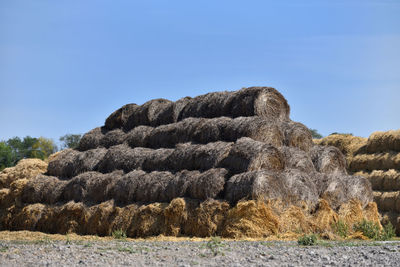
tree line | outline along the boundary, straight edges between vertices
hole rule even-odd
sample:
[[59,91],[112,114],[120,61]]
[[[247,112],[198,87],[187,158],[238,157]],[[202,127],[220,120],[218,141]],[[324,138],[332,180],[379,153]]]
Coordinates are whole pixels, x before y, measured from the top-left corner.
[[0,171],[5,168],[15,166],[19,160],[27,158],[36,158],[44,160],[48,158],[52,154],[60,150],[68,148],[76,148],[78,145],[81,138],[81,134],[67,134],[59,138],[61,144],[59,148],[51,138],[40,137],[36,138],[35,137],[27,136],[21,139],[20,137],[14,137],[7,140],[0,141]]

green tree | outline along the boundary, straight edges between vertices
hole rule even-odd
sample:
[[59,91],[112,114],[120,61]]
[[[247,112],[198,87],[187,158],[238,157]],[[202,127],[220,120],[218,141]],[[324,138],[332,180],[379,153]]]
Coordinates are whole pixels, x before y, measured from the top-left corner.
[[33,146],[38,140],[37,138],[29,137],[31,136],[26,136],[22,141],[21,138],[17,137],[10,138],[7,142],[7,143],[11,148],[15,157],[14,160],[14,164],[15,164],[21,159],[34,157],[33,154]]
[[319,133],[317,133],[319,132],[315,129],[308,129],[311,131],[312,137],[318,139],[324,137]]
[[68,148],[72,148],[73,149],[78,147],[80,140],[82,136],[81,134],[67,134],[63,136],[58,139],[63,143],[62,145],[62,149]]
[[2,141],[0,143],[0,170],[1,172],[4,168],[13,166],[14,164],[15,156],[13,153],[12,149],[6,142]]
[[52,139],[47,138],[43,137],[39,137],[37,140],[37,142],[33,144],[32,149],[32,157],[35,158],[45,159],[49,157],[52,154],[57,151],[57,148]]

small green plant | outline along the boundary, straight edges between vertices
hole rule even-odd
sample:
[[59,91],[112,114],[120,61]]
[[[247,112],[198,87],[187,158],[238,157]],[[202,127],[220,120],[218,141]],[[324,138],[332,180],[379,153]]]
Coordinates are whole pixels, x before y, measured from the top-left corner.
[[210,241],[207,242],[206,247],[207,248],[211,251],[214,256],[216,256],[219,254],[224,255],[223,251],[222,253],[222,249],[225,245],[222,242],[221,238],[217,236],[215,237],[211,237]]
[[136,253],[135,249],[131,247],[119,247],[116,249],[120,252],[126,252],[131,254]]
[[334,232],[338,235],[343,238],[346,238],[348,236],[349,232],[349,228],[347,224],[343,221],[342,220],[338,220],[338,221],[332,224],[331,226]]
[[127,236],[125,231],[121,229],[118,229],[112,232],[112,234],[113,238],[118,239],[126,239]]
[[306,246],[311,246],[316,244],[317,240],[317,236],[315,234],[311,234],[309,235],[304,235],[300,237],[299,237],[298,241],[297,241],[299,245]]
[[0,252],[5,252],[9,249],[8,246],[0,246]]
[[389,240],[396,236],[395,230],[391,222],[388,222],[384,227],[382,231],[383,232],[381,236],[381,240]]
[[379,225],[376,223],[363,219],[363,220],[356,224],[353,227],[355,231],[359,231],[363,233],[363,235],[364,235],[370,239],[383,241],[386,240],[393,238],[395,235],[395,231],[392,224],[389,221],[389,223],[385,225],[383,229],[380,229]]

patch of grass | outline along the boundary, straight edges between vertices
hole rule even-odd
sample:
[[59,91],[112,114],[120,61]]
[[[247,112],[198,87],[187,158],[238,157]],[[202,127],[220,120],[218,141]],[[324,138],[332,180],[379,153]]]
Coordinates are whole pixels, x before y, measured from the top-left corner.
[[121,229],[116,229],[118,230],[114,230],[112,233],[113,238],[118,239],[126,239],[127,235],[126,236],[126,231],[125,231]]
[[39,244],[49,244],[53,241],[48,237],[46,236],[41,239],[37,240],[36,240],[32,243]]
[[[222,255],[224,255],[224,253],[222,250],[222,249],[225,245],[222,241],[220,237],[216,236],[217,237],[211,237],[211,239],[205,244],[205,248],[209,249],[213,256]],[[202,256],[204,255],[199,255]]]
[[312,246],[316,244],[318,237],[317,239],[317,235],[313,234],[308,234],[310,235],[304,235],[300,237],[299,237],[297,242],[299,245],[306,246]]
[[119,247],[116,249],[120,252],[126,252],[132,254],[137,252],[134,248],[130,247]]
[[338,220],[337,222],[332,224],[331,226],[334,232],[338,235],[343,238],[346,238],[348,236],[349,232],[349,228],[347,224],[343,221],[342,220]]
[[389,221],[389,223],[385,225],[383,229],[380,229],[379,225],[371,221],[367,221],[365,219],[354,225],[353,229],[356,231],[360,231],[364,235],[370,239],[381,241],[389,240],[395,236],[395,231],[392,224]]
[[9,247],[7,246],[0,246],[0,251],[1,253],[6,252],[8,251]]
[[93,245],[93,243],[92,242],[88,242],[84,244],[84,247],[92,247]]

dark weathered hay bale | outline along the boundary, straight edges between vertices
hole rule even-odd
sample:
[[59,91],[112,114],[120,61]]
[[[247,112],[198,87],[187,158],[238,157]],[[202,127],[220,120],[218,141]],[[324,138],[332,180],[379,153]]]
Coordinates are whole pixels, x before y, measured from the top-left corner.
[[279,148],[279,150],[282,154],[284,156],[286,169],[287,168],[294,169],[298,169],[304,172],[308,173],[315,172],[315,168],[311,159],[310,154],[304,151],[294,147],[291,147],[283,146]]
[[354,157],[350,163],[349,169],[354,172],[361,171],[385,170],[395,169],[396,170],[400,170],[400,153],[392,152],[386,153],[364,154],[359,154]]
[[222,161],[227,157],[233,146],[233,143],[221,142],[212,142],[214,143],[202,144],[189,144],[191,143],[181,144],[177,145],[176,149],[174,149],[172,154],[168,157],[167,161],[168,169],[174,171],[185,170],[199,170],[203,171],[221,166]]
[[77,175],[84,172],[88,171],[92,171],[97,169],[97,165],[100,163],[107,151],[105,148],[96,148],[98,149],[93,149],[82,152],[70,149],[61,152],[53,161],[49,162],[48,171],[48,175],[55,176],[62,178],[69,178]]
[[47,176],[39,174],[39,175],[29,181],[25,186],[22,191],[21,198],[22,202],[27,203],[44,203],[53,204],[59,201],[65,186],[67,182],[60,180],[56,177],[52,176]]
[[127,137],[127,135],[123,130],[119,129],[115,129],[110,131],[109,131],[106,133],[104,135],[101,139],[99,145],[103,147],[108,148],[112,146],[117,145],[124,143]]
[[329,147],[314,145],[310,151],[311,155],[311,158],[315,167],[318,172],[327,173],[332,173],[338,171],[343,173],[347,173],[346,170],[346,160],[344,156],[340,151],[340,150],[335,147]]
[[366,151],[369,153],[373,153],[391,151],[395,151],[400,152],[400,129],[398,130],[393,130],[385,132],[375,132],[370,135],[368,139],[366,147]]
[[359,176],[351,176],[339,171],[335,171],[327,174],[316,174],[316,178],[321,180],[318,182],[317,180],[316,184],[319,190],[320,194],[323,199],[327,200],[330,205],[333,209],[339,208],[342,204],[347,202],[351,200],[358,200],[364,208],[367,204],[372,201],[373,198],[371,185],[368,180],[363,177]]
[[345,184],[346,192],[347,196],[349,200],[354,199],[359,200],[363,208],[366,207],[369,202],[373,201],[373,193],[370,182],[364,177],[360,176],[355,176],[345,175],[341,177]]
[[65,150],[60,152],[60,154],[56,158],[49,162],[47,174],[51,176],[61,177],[63,178],[67,178],[71,177],[75,175],[75,163],[77,159],[81,152],[71,149],[67,149]]
[[155,99],[147,102],[142,105],[137,107],[128,118],[126,122],[122,127],[126,130],[130,130],[137,126],[142,125],[159,126],[157,125],[168,124],[174,122],[173,117],[174,103],[168,100],[164,99]]
[[104,134],[108,131],[104,128],[102,127],[98,127],[94,129],[83,135],[80,141],[78,146],[78,150],[83,151],[96,148],[100,146],[100,143],[104,136]]
[[315,207],[318,202],[318,192],[310,176],[303,172],[293,169],[289,169],[283,172],[267,171],[265,170],[242,173],[231,177],[226,185],[225,199],[232,203],[235,203],[242,199],[254,199],[277,200],[283,201],[289,205],[292,204],[298,204],[302,202],[306,203],[311,208]]
[[280,93],[273,88],[265,87],[252,87],[233,92],[217,92],[195,97],[189,101],[179,115],[178,120],[181,120],[190,117],[196,117],[211,118],[225,116],[229,117],[250,116],[259,116],[272,119],[284,120],[289,119],[290,108],[285,99]]
[[68,181],[62,193],[62,200],[67,201],[84,202],[88,204],[93,204],[102,202],[107,200],[113,197],[111,193],[115,182],[122,177],[123,173],[122,171],[115,171],[115,172],[104,174],[97,172],[86,172],[79,175]]
[[204,200],[208,198],[215,198],[223,190],[225,182],[225,178],[227,171],[223,169],[211,169],[202,173],[195,171],[183,171],[173,174],[169,172],[159,172],[157,171],[149,173],[140,170],[136,170],[128,173],[116,181],[112,194],[117,203],[124,205],[136,202],[168,202],[177,197],[188,197],[194,199]]
[[147,139],[148,137],[154,129],[153,127],[149,126],[138,126],[133,129],[126,134],[126,140],[128,144],[132,147],[147,147]]
[[233,176],[227,181],[226,186],[224,199],[225,199],[231,203],[235,203],[242,199],[257,199],[261,198],[270,199],[279,199],[283,196],[285,196],[288,190],[284,182],[281,178],[281,174],[277,172],[264,170],[254,171],[241,173]]
[[105,127],[109,130],[117,128],[122,128],[126,123],[131,115],[136,113],[140,108],[141,107],[135,104],[128,104],[115,111],[106,119],[105,123]]
[[141,169],[145,161],[152,153],[156,153],[156,151],[152,149],[139,147],[133,149],[124,143],[120,145],[114,146],[108,149],[105,155],[98,165],[97,170],[103,173],[107,173],[116,170],[122,170],[125,172],[129,172],[136,169]]
[[394,191],[390,192],[374,192],[374,201],[377,203],[379,210],[384,211],[390,211],[399,213],[400,211],[400,191]]
[[300,123],[291,121],[285,121],[281,123],[281,128],[284,135],[284,145],[294,147],[296,147],[307,152],[310,151],[310,150],[313,145],[312,137],[311,133],[307,127]]
[[281,152],[276,148],[270,145],[261,142],[255,141],[250,138],[244,137],[235,142],[227,157],[223,160],[219,166],[226,168],[233,174],[250,171],[266,169],[264,170],[283,170],[285,166],[285,161],[283,156]]
[[[180,122],[171,124],[163,125],[153,129],[152,131],[147,131],[147,136],[143,137],[145,145],[152,148],[171,147],[175,147],[176,144],[180,143],[184,143],[192,141],[196,141],[195,139],[196,130],[205,119],[193,118],[189,118]],[[217,138],[210,138],[210,142],[220,140]],[[130,142],[131,146],[133,144]]]

